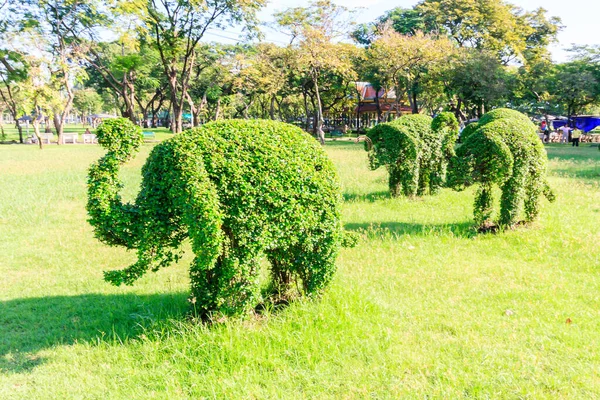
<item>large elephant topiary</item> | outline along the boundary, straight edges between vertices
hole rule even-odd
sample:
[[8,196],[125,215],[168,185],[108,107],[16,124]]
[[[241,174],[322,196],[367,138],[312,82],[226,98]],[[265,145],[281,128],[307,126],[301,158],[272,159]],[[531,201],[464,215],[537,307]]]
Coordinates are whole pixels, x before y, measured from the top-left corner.
[[499,226],[511,226],[518,222],[521,211],[524,209],[524,221],[532,221],[538,216],[541,197],[543,193],[552,202],[554,196],[546,181],[547,154],[536,132],[536,126],[524,115],[511,109],[497,109],[484,115],[477,124],[476,128],[456,150],[456,156],[451,159],[448,176],[448,185],[456,190],[461,190],[475,183],[479,183],[474,206],[474,214],[476,223],[481,226],[489,225],[492,221],[493,205],[493,186],[498,185],[502,190],[500,215],[498,221]]
[[452,113],[442,113],[434,119],[426,115],[414,114],[403,116],[389,123],[378,124],[367,132],[366,149],[369,153],[369,165],[372,170],[385,166],[389,174],[389,187],[391,195],[395,197],[401,194],[410,197],[436,193],[444,185],[446,173],[446,167],[449,160],[454,154],[454,147],[458,134],[458,123]]
[[190,269],[191,297],[197,312],[203,315],[213,312],[237,314],[256,306],[260,296],[259,261],[264,254],[270,262],[272,285],[281,292],[296,287],[305,294],[316,294],[330,282],[335,270],[335,260],[344,235],[340,219],[339,206],[341,198],[337,174],[330,160],[315,140],[298,128],[284,123],[262,120],[235,120],[210,123],[177,135],[155,146],[142,169],[143,177],[140,191],[134,203],[123,204],[120,198],[118,172],[120,165],[129,160],[143,142],[140,129],[125,119],[106,120],[97,132],[99,142],[109,152],[89,169],[87,210],[97,237],[105,243],[137,250],[138,262],[122,270],[105,272],[105,279],[114,284],[131,284],[149,269],[154,271],[178,259],[180,242],[189,237],[195,257]]

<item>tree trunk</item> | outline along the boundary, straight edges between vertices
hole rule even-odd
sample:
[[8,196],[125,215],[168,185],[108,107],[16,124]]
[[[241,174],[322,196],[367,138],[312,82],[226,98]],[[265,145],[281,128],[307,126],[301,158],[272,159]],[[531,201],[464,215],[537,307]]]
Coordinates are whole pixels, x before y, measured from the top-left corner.
[[45,123],[45,133],[51,133],[50,122],[50,117],[46,116],[44,119]]
[[308,132],[309,128],[309,111],[307,98],[307,94],[305,89],[303,89],[303,97],[305,112],[305,131]]
[[380,123],[381,121],[382,114],[381,109],[381,107],[379,95],[379,90],[376,90],[375,97],[375,101],[377,117],[377,123]]
[[33,129],[34,131],[34,135],[35,135],[38,142],[39,148],[40,150],[43,149],[43,145],[42,140],[40,133],[40,120],[37,118],[35,118],[32,122]]
[[171,130],[173,134],[180,133],[182,130],[182,115],[183,111],[179,104],[175,101],[176,102],[172,102],[172,109],[173,113],[171,121]]
[[62,140],[63,130],[64,125],[59,114],[55,112],[53,119],[54,124],[57,135],[57,143],[58,145],[62,144]]
[[16,127],[18,131],[19,137],[19,141],[22,145],[24,142],[23,136],[23,132],[22,125],[21,127],[19,120],[15,117],[17,116],[13,116],[13,117],[15,120]]
[[418,114],[419,112],[417,97],[416,91],[412,90],[408,90],[408,94],[409,102],[411,109],[411,113],[414,114]]
[[323,145],[325,144],[325,137],[323,129],[323,124],[322,105],[319,90],[318,81],[318,77],[314,74],[313,79],[316,97],[317,105],[316,109],[317,113],[316,117],[317,121],[316,132],[319,142]]
[[270,104],[269,115],[271,120],[275,120],[275,95],[272,95],[270,100]]
[[221,102],[221,98],[218,98],[217,100],[216,109],[215,107],[214,121],[217,121],[219,119],[220,109]]

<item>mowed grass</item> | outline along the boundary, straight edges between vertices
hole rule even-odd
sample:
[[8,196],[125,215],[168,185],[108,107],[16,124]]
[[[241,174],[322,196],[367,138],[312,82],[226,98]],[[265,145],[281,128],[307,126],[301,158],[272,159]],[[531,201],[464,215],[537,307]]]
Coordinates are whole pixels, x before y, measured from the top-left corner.
[[[134,254],[98,243],[85,219],[86,168],[103,153],[99,146],[52,145],[40,152],[35,146],[0,146],[0,399],[71,399],[327,398],[600,398],[600,151],[587,145],[577,148],[555,145],[547,147],[550,159],[550,182],[559,197],[553,205],[544,201],[541,219],[531,226],[498,234],[476,235],[471,223],[473,189],[460,193],[445,190],[438,196],[417,200],[388,198],[385,171],[369,171],[362,144],[336,140],[325,147],[339,169],[344,195],[343,216],[346,228],[361,233],[358,247],[341,250],[337,275],[327,292],[317,301],[298,301],[279,311],[208,326],[186,319],[189,253],[179,264],[141,278],[133,287],[114,287],[102,281],[102,271],[126,266],[134,260]],[[141,181],[140,169],[152,146],[145,145],[140,155],[123,169],[124,198],[133,199]]]
[[[4,124],[2,127],[4,133],[4,137],[0,131],[0,143],[19,143],[19,136],[17,128],[12,124]],[[144,128],[143,132],[153,132],[157,141],[164,140],[172,136],[171,131],[163,127],[158,128]],[[95,133],[95,129],[87,125],[85,126],[81,124],[66,124],[64,128],[64,133],[76,133],[81,134],[85,133],[87,127],[90,129],[91,133]],[[28,129],[23,123],[22,123],[23,130],[22,130],[24,142],[29,137],[33,137],[34,135],[33,127],[30,125]],[[51,128],[54,136],[51,140],[51,144],[55,144],[57,140],[56,131],[53,125]],[[80,136],[78,140],[80,144],[83,142],[83,138]],[[40,131],[44,132],[44,127],[42,127]]]

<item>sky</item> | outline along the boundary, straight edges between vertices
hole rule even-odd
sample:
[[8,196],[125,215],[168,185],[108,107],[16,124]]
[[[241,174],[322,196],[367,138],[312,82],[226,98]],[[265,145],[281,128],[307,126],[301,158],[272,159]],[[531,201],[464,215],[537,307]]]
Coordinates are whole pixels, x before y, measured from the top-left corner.
[[[548,10],[548,16],[556,16],[561,17],[564,28],[558,35],[559,42],[550,47],[554,61],[561,62],[568,61],[569,54],[565,50],[573,44],[584,45],[600,44],[600,0],[513,0],[508,2],[530,11],[542,7]],[[419,0],[333,0],[339,4],[351,8],[360,7],[356,17],[356,23],[370,22],[382,15],[388,10],[398,7],[410,8],[416,4]],[[295,0],[271,0],[261,12],[259,16],[262,21],[272,21],[273,12],[282,11],[290,7],[306,6],[309,1]],[[230,42],[234,41],[237,34],[233,31],[222,33],[213,30],[205,39],[217,41]],[[265,40],[281,44],[285,42],[286,38],[270,29],[265,28]]]

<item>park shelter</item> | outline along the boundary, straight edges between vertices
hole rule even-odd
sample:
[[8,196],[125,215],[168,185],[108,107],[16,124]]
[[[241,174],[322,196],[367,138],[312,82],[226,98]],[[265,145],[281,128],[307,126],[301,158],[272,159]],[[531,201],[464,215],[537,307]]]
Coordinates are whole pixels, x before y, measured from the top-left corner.
[[376,124],[378,111],[378,102],[379,104],[379,110],[381,114],[389,119],[394,119],[404,113],[411,113],[411,108],[404,105],[397,100],[395,91],[391,89],[382,88],[378,90],[369,82],[355,82],[356,89],[358,94],[357,105],[354,112],[361,127],[367,127]]

